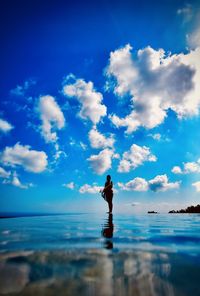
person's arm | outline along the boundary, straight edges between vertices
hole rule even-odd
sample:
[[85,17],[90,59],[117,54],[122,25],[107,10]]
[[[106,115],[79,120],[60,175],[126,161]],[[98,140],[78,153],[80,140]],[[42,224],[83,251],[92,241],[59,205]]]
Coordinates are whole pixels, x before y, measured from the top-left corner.
[[111,187],[112,190],[113,184],[111,180],[111,183],[106,186],[106,185],[105,183],[104,191],[110,187]]
[[105,192],[106,188],[106,182],[104,186],[103,192]]

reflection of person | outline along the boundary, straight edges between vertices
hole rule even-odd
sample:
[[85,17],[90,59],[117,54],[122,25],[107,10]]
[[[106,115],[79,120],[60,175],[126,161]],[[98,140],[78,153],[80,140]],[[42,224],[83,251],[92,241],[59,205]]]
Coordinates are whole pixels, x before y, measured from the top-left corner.
[[104,226],[102,230],[102,233],[103,237],[107,238],[107,240],[105,242],[105,247],[108,249],[112,249],[113,247],[112,236],[113,238],[113,228],[114,230],[113,221],[113,215],[111,214],[109,214],[107,222]]
[[103,190],[103,193],[105,197],[105,199],[108,203],[109,209],[109,213],[112,213],[113,203],[112,205],[113,193],[113,189],[112,191],[113,186],[113,182],[111,180],[111,176],[109,175],[107,175],[107,179]]

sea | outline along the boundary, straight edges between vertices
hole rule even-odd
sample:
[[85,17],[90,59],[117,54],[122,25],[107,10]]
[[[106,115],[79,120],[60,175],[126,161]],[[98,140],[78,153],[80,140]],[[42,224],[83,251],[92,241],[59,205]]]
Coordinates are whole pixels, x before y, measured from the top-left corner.
[[200,214],[135,214],[81,213],[42,215],[33,214],[19,215],[13,214],[4,218],[0,219],[0,295],[67,295],[74,296],[78,295],[125,296],[200,296]]

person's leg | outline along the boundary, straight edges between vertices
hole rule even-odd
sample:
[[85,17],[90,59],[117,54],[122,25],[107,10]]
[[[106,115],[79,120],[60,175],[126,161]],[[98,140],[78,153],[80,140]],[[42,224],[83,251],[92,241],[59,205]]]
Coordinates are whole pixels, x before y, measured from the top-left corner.
[[112,202],[112,198],[108,200],[110,201],[108,203],[109,207],[109,212],[112,213],[113,206]]

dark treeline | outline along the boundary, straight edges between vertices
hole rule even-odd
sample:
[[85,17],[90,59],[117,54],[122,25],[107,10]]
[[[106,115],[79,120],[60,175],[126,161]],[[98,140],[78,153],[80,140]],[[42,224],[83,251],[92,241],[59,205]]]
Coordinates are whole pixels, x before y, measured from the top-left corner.
[[177,211],[173,210],[169,211],[169,213],[200,213],[200,206],[199,204],[196,206],[190,206],[185,209],[182,209]]

